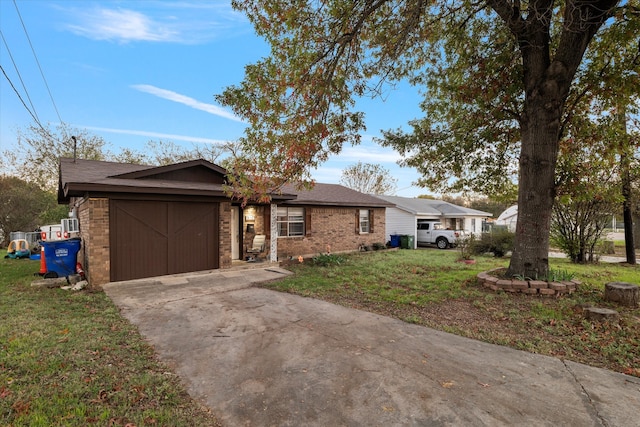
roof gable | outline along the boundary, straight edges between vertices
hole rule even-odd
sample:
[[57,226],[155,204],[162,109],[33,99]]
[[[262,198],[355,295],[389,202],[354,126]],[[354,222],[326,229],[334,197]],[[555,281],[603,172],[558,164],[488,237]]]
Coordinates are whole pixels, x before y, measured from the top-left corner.
[[92,160],[60,158],[59,177],[58,202],[67,203],[71,197],[84,196],[88,194],[144,194],[215,197],[229,198],[225,190],[225,169],[204,160],[197,160],[159,167],[153,166]]
[[227,173],[225,169],[205,160],[196,160],[163,166],[155,167],[129,172],[114,175],[110,175],[109,178],[131,179],[152,179],[170,181],[177,181],[207,183],[224,184],[226,181],[225,177]]

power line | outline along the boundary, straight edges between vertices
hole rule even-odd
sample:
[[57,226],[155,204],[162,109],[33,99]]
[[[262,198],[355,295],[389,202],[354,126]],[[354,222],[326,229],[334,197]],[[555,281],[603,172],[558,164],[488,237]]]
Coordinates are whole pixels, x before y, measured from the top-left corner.
[[0,65],[0,69],[18,97],[27,111],[28,111],[36,123],[43,129],[45,128],[42,125],[39,121],[39,120],[29,108],[24,101],[22,97],[7,74],[2,66],[3,65]]
[[[22,85],[24,91],[33,111],[32,117],[33,116],[39,120],[36,110],[30,97],[27,89],[20,72],[14,59],[10,49],[3,34],[2,30],[0,30],[0,35],[6,48],[15,70]],[[5,76],[9,79],[7,75],[5,72]],[[9,81],[12,86],[13,88],[13,84]],[[14,86],[14,91],[16,90]],[[4,69],[3,72],[4,74]]]
[[13,0],[14,5],[19,18],[22,25],[23,29],[30,46],[41,75],[43,79],[46,88],[48,92],[54,108],[58,117],[59,121],[62,122],[62,120],[59,113],[53,97],[50,90],[37,56],[32,44],[25,25],[23,21],[17,5],[16,0]]
[[39,120],[34,114],[28,107],[24,101],[20,94],[15,87],[13,83],[5,71],[1,64],[0,69],[11,86],[19,99],[22,103],[25,108],[33,118],[35,122],[43,131],[50,139],[60,142],[59,140],[50,133],[48,129],[43,126]]

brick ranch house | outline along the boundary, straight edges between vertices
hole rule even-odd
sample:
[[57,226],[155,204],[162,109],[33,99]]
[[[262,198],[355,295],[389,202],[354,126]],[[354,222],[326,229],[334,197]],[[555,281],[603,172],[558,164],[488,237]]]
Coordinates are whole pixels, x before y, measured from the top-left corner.
[[159,167],[153,166],[64,158],[60,158],[58,202],[69,205],[71,215],[78,218],[82,248],[78,256],[91,284],[100,285],[108,282],[230,267],[244,260],[256,234],[266,235],[265,251],[259,255],[262,260],[274,262],[331,251],[336,252],[356,251],[362,244],[385,243],[385,210],[391,203],[335,184],[316,184],[312,190],[299,190],[289,185],[280,194],[273,194],[270,204],[250,204],[242,207],[240,201],[230,198],[224,190],[226,170],[203,159]]

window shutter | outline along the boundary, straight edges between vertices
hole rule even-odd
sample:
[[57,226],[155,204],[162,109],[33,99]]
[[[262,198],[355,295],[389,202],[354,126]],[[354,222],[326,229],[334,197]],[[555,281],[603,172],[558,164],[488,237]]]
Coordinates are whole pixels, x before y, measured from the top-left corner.
[[358,209],[356,209],[355,212],[355,234],[360,234],[360,223],[359,225],[360,219],[360,213]]
[[304,208],[305,216],[305,236],[311,236],[312,231],[311,228],[311,208]]
[[370,228],[369,232],[372,233],[374,232],[374,211],[375,210],[371,209],[369,211],[369,228]]

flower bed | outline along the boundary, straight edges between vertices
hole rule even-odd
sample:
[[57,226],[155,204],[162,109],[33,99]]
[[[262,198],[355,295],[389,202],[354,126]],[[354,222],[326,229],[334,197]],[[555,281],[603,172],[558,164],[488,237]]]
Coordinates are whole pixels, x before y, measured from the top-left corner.
[[515,293],[522,293],[531,295],[554,296],[558,296],[566,294],[570,294],[576,291],[581,282],[575,279],[568,281],[552,281],[530,280],[511,279],[501,278],[496,274],[500,269],[496,269],[485,272],[481,272],[477,276],[478,281],[486,288],[497,292],[501,291]]

